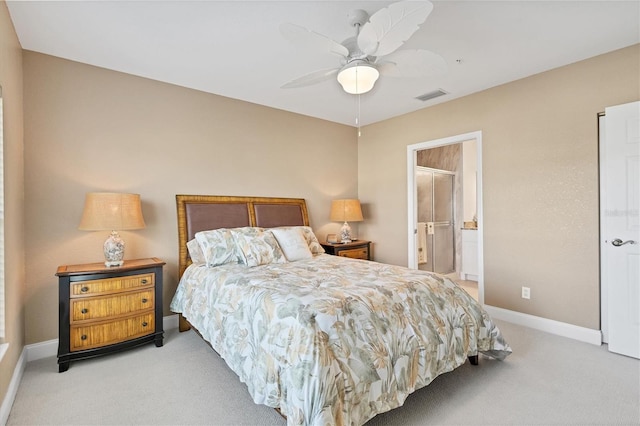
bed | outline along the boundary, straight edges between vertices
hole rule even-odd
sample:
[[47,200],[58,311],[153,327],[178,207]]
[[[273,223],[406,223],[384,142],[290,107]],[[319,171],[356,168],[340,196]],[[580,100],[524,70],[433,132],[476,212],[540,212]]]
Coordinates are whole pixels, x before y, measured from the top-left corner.
[[305,199],[177,195],[180,282],[171,303],[171,310],[181,315],[180,330],[195,328],[245,384],[254,402],[278,409],[290,425],[362,425],[375,415],[401,406],[409,394],[427,385],[439,375],[457,368],[469,359],[476,364],[480,353],[502,360],[512,352],[499,330],[479,304],[453,282],[439,275],[392,265],[325,254],[310,228]]

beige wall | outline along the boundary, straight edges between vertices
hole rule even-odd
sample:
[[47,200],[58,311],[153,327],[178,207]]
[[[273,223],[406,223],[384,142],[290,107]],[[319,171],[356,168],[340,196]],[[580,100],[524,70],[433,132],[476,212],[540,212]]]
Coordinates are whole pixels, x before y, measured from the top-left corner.
[[101,261],[105,233],[82,232],[77,229],[86,191],[122,191],[140,193],[147,229],[121,233],[127,244],[125,258],[156,256],[166,261],[164,288],[165,315],[170,314],[168,306],[177,284],[177,232],[175,194],[249,195],[305,198],[308,204],[311,224],[319,235],[338,231],[339,224],[330,223],[328,215],[332,197],[357,197],[357,144],[354,128],[286,112],[31,52],[24,51],[25,135],[26,249],[29,266],[27,270],[26,339],[27,344],[57,338],[57,281],[54,275],[58,265]]
[[5,2],[0,0],[0,86],[2,86],[4,117],[3,123],[4,187],[5,221],[4,233],[5,243],[5,306],[6,336],[5,342],[9,342],[9,350],[0,363],[0,402],[4,400],[10,380],[24,345],[24,286],[25,280],[24,213],[23,107],[22,51],[13,27]]
[[[367,209],[367,219],[360,227],[362,236],[376,241],[376,257],[379,261],[407,265],[407,186],[406,153],[407,145],[482,130],[483,140],[482,160],[483,174],[485,302],[490,305],[599,330],[598,148],[597,115],[607,107],[640,99],[640,44],[631,47],[543,73],[449,102],[366,127],[359,141],[358,160],[359,197]],[[531,287],[531,300],[520,299],[521,286]]]
[[[175,193],[306,197],[313,226],[319,235],[338,231],[339,225],[328,223],[328,207],[332,198],[360,196],[367,219],[360,225],[359,236],[375,241],[375,256],[378,261],[406,265],[406,145],[478,130],[483,131],[485,300],[488,304],[595,329],[599,328],[598,268],[597,115],[604,107],[639,99],[639,46],[628,48],[366,127],[358,140],[353,128],[35,53],[24,52],[26,252],[30,265],[26,273],[26,344],[57,338],[57,287],[54,273],[59,264],[100,261],[103,234],[77,231],[84,195],[88,191],[127,191],[141,193],[147,229],[122,233],[128,243],[126,258],[157,256],[167,261],[164,286],[165,315],[177,281]],[[530,286],[533,298],[528,302],[520,299],[520,286]],[[330,173],[326,165],[341,171],[339,176]],[[16,230],[22,229],[21,218],[16,218]],[[22,208],[18,196],[13,208]],[[23,267],[18,258],[15,271]]]

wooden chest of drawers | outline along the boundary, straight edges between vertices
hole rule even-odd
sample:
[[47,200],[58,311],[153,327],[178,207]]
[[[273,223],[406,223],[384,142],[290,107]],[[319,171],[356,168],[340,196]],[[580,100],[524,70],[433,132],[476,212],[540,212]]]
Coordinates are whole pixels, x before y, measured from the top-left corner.
[[366,260],[371,260],[370,247],[370,241],[361,240],[357,240],[350,243],[330,243],[326,242],[321,244],[327,254]]
[[163,343],[162,308],[162,268],[165,263],[156,258],[125,261],[123,266],[109,269],[102,264],[68,265],[59,267],[56,274],[59,278],[59,341],[58,356],[59,372],[66,371],[71,361],[112,353],[154,341],[159,348]]

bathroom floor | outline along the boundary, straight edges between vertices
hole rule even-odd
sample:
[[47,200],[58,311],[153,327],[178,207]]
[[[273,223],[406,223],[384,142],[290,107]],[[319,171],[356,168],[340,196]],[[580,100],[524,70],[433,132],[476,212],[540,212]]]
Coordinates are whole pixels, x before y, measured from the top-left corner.
[[474,299],[478,300],[478,284],[476,281],[464,280],[460,279],[459,274],[455,272],[447,275],[446,276],[456,283],[471,295]]

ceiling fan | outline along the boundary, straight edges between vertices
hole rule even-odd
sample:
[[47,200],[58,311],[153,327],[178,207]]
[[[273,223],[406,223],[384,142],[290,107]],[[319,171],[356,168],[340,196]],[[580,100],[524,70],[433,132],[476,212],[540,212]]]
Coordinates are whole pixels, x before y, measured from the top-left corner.
[[365,10],[356,10],[348,14],[348,21],[356,30],[356,35],[339,43],[325,36],[295,24],[285,23],[280,26],[280,30],[285,38],[302,47],[315,49],[320,53],[330,53],[341,58],[339,67],[315,71],[295,79],[283,85],[282,88],[297,88],[320,83],[336,76],[338,81],[346,92],[352,94],[361,94],[370,91],[380,75],[392,77],[418,77],[443,73],[447,68],[445,60],[438,54],[422,49],[396,50],[414,34],[425,21],[433,9],[433,4],[427,0],[409,0],[394,3],[370,16]]

